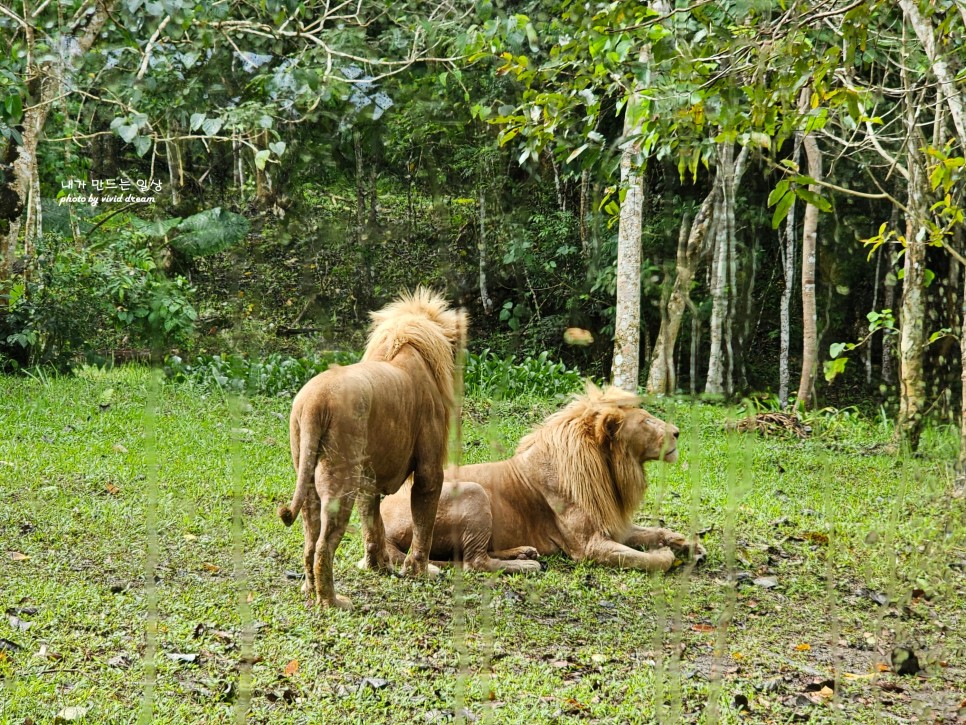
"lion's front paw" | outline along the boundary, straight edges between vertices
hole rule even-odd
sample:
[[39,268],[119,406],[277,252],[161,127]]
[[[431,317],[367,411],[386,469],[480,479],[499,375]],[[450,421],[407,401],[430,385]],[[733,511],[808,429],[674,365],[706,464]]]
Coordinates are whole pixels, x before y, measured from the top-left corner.
[[662,545],[669,547],[676,552],[684,553],[689,549],[689,542],[685,536],[675,531],[665,529],[662,531],[661,538]]
[[407,556],[404,562],[400,572],[402,576],[415,577],[427,576],[432,578],[438,576],[442,571],[434,565],[430,564],[425,560],[416,559],[411,556]]
[[689,539],[677,532],[667,530],[663,535],[664,544],[672,549],[679,558],[690,560],[697,564],[706,559],[706,551],[702,544],[698,541]]
[[319,598],[317,602],[320,608],[331,607],[346,610],[352,610],[352,602],[348,597],[338,594],[334,594],[332,598]]
[[392,566],[388,555],[382,556],[372,556],[367,553],[357,563],[357,567],[361,570],[370,570],[383,573],[392,572]]
[[676,560],[675,554],[669,547],[663,547],[649,553],[651,561],[654,563],[653,571],[668,571],[674,564]]
[[535,560],[539,559],[539,552],[535,547],[527,546],[520,547],[516,557],[519,560]]
[[707,553],[705,547],[699,542],[695,541],[693,542],[689,542],[689,551],[691,560],[696,564],[702,563],[707,557]]

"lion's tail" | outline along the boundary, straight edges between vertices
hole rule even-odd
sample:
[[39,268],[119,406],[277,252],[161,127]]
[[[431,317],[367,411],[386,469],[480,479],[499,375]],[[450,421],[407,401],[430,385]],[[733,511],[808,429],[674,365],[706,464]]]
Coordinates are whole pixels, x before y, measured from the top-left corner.
[[[309,487],[314,485],[314,473],[318,460],[318,451],[321,445],[322,437],[328,427],[328,413],[322,413],[318,427],[308,424],[308,420],[301,420],[298,433],[298,448],[297,481],[293,497],[289,505],[280,505],[277,512],[279,517],[286,526],[291,526],[297,518],[305,500]],[[304,416],[311,420],[312,416]]]

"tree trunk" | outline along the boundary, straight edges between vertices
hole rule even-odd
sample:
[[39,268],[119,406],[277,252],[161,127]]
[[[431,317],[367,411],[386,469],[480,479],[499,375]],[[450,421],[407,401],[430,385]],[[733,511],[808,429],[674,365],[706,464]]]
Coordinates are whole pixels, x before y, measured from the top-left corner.
[[557,163],[553,156],[552,151],[548,154],[554,177],[555,189],[558,209],[563,212],[567,210],[565,189],[559,173],[559,168]]
[[696,306],[692,302],[689,306],[692,315],[691,334],[690,363],[690,393],[692,397],[697,396],[697,372],[701,338],[701,324]]
[[364,160],[361,142],[361,136],[359,131],[355,131],[353,135],[353,145],[355,161],[356,204],[356,217],[357,237],[361,240],[365,223],[366,207],[366,192],[364,166]]
[[[789,359],[791,326],[790,317],[791,305],[794,286],[796,247],[796,216],[797,200],[793,200],[786,216],[782,245],[783,277],[784,284],[780,304],[780,336],[779,403],[782,410],[787,409],[788,405],[790,377]],[[797,134],[791,160],[797,165],[800,157],[801,137]]]
[[[800,382],[797,395],[796,406],[805,409],[810,405],[818,360],[817,337],[816,285],[815,278],[819,209],[811,204],[806,204],[803,222],[802,241],[802,295],[803,317],[803,352]],[[802,141],[808,165],[808,175],[817,181],[822,181],[823,175],[821,156],[815,136],[806,133]],[[820,191],[820,186],[810,183],[809,190],[817,195]],[[807,97],[808,88],[803,90],[803,98]]]
[[169,176],[169,182],[172,206],[179,205],[180,199],[179,192],[181,185],[178,172],[179,166],[179,160],[177,157],[177,146],[175,142],[171,141],[165,141],[165,153]]
[[[923,353],[925,345],[925,277],[928,230],[928,203],[926,197],[926,177],[919,145],[921,138],[917,132],[910,137],[908,167],[909,173],[903,284],[902,290],[899,350],[899,409],[895,438],[897,442],[904,442],[913,452],[917,449],[922,428],[926,393],[923,372]],[[910,121],[914,120],[910,111]]]
[[731,331],[730,320],[732,309],[731,258],[734,253],[734,190],[735,170],[733,142],[727,141],[718,144],[718,174],[720,191],[714,207],[716,230],[711,282],[712,312],[710,326],[711,349],[709,355],[709,367],[705,390],[707,394],[728,395],[732,393],[728,368],[729,360],[730,340],[725,339]]
[[[257,165],[254,166],[255,182],[256,191],[255,196],[256,203],[262,208],[267,208],[271,206],[274,198],[273,187],[270,166],[266,163],[263,168],[259,169]],[[256,146],[261,149],[268,149],[270,140],[267,129],[260,132],[257,137]]]
[[[641,125],[640,95],[644,86],[633,89],[625,107],[624,136],[625,140],[620,162],[621,184],[626,194],[620,210],[616,275],[616,301],[614,351],[612,365],[612,383],[616,386],[635,393],[638,385],[640,348],[641,242],[643,203],[643,180],[639,161]],[[640,52],[640,63],[647,63],[650,51],[646,48]]]
[[481,301],[484,311],[487,315],[491,314],[493,309],[493,303],[487,289],[486,266],[486,238],[485,233],[486,229],[485,220],[485,186],[481,183],[479,186],[479,239],[478,245],[479,259],[479,281]]
[[[49,61],[36,68],[39,86],[39,98],[25,109],[22,124],[23,143],[16,158],[13,162],[12,178],[7,187],[18,197],[21,208],[28,206],[28,197],[35,196],[30,220],[38,225],[33,230],[29,226],[23,230],[27,239],[39,230],[39,179],[37,163],[37,147],[53,102],[61,96],[74,59],[89,51],[102,29],[116,0],[88,0],[84,7],[78,9],[74,16],[81,19],[69,33],[77,41],[66,45],[69,57]],[[0,256],[0,280],[8,278],[16,253],[16,248],[22,222],[19,213],[11,222]],[[33,49],[29,48],[28,58],[34,58]],[[28,31],[28,37],[32,39],[32,27]]]
[[[893,346],[894,342],[894,335],[883,333],[881,340],[881,362],[880,375],[882,382],[889,387],[895,383]],[[894,266],[893,256],[890,252],[886,251],[888,261],[886,267],[883,282],[884,289],[883,304],[883,309],[889,309],[895,314],[895,304],[897,280],[893,270]]]
[[589,171],[585,169],[581,172],[580,183],[579,222],[579,232],[583,257],[586,262],[590,257],[589,250],[587,220],[588,210],[590,203],[590,176]]
[[743,314],[743,323],[739,342],[737,359],[740,363],[739,389],[747,390],[749,386],[747,376],[745,352],[748,348],[748,342],[752,337],[756,306],[754,297],[755,283],[757,271],[757,255],[758,249],[757,236],[753,234],[747,255],[750,265],[750,269],[746,275],[745,296],[745,302]]
[[378,175],[378,167],[374,160],[369,165],[369,174],[368,187],[369,195],[369,212],[368,225],[373,233],[375,229],[378,221],[377,209],[378,199],[378,191],[377,187]]
[[[961,416],[960,425],[960,445],[957,468],[958,487],[962,489],[966,480],[966,294],[962,294],[961,299],[960,326],[960,353],[962,390],[960,412]],[[963,283],[963,290],[966,291],[966,265],[963,265],[964,274]]]
[[674,351],[685,309],[690,301],[690,290],[706,239],[719,187],[717,179],[711,191],[704,200],[688,232],[686,232],[686,223],[682,223],[676,258],[676,276],[665,308],[662,312],[662,319],[648,376],[647,391],[653,394],[670,394],[674,392],[675,384],[673,372],[674,366]]
[[[881,267],[883,252],[881,247],[877,250],[876,259],[876,266],[874,275],[873,290],[873,298],[871,307],[871,311],[875,312],[877,311],[881,274]],[[866,384],[871,386],[872,380],[872,369],[873,371],[872,358],[873,347],[871,343],[864,346],[863,358],[866,376]]]
[[[916,0],[900,0],[900,5],[906,19],[912,27],[923,48],[931,66],[933,73],[939,82],[940,98],[944,98],[948,107],[962,147],[966,150],[966,104],[956,84],[956,75],[946,62],[946,55],[937,52],[935,33],[930,19],[921,15]],[[966,22],[966,13],[963,20]]]

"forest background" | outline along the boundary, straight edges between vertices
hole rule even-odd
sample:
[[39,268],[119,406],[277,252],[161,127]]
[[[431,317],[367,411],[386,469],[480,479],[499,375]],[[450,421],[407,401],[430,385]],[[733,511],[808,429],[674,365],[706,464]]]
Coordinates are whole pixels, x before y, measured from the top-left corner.
[[175,365],[236,351],[301,356],[359,348],[367,314],[404,286],[434,284],[472,312],[471,350],[485,359],[535,356],[650,391],[754,397],[763,407],[853,405],[897,420],[896,439],[916,447],[925,416],[950,424],[961,418],[961,339],[963,294],[964,6],[953,2],[627,3],[228,2],[212,5],[173,0],[67,0],[0,7],[5,53],[0,69],[0,134],[4,148],[0,194],[0,359],[5,370],[172,354]]

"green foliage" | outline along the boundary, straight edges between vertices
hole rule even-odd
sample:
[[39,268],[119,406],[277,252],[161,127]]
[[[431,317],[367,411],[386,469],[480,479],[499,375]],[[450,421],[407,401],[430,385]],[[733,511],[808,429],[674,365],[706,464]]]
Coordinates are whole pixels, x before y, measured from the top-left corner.
[[[252,358],[236,354],[197,356],[187,363],[177,356],[169,356],[165,362],[165,374],[173,382],[191,382],[200,386],[255,396],[292,396],[310,379],[334,364],[347,365],[360,360],[359,354],[343,351],[333,351],[299,358],[276,354]],[[485,349],[480,355],[467,354],[464,365],[464,391],[467,396],[485,398],[558,397],[581,390],[585,380],[579,372],[549,360],[546,352],[519,360],[513,356],[502,358]]]
[[171,356],[166,359],[164,368],[167,378],[174,382],[191,382],[198,385],[251,396],[293,396],[310,379],[334,364],[347,365],[358,361],[359,355],[350,352],[334,351],[319,355],[296,358],[273,353],[254,360],[237,354],[200,356],[187,363],[177,356]]
[[[823,367],[824,375],[827,382],[831,383],[838,375],[843,373],[849,360],[842,352],[850,352],[870,342],[875,333],[881,331],[885,334],[897,334],[896,321],[891,309],[885,309],[881,311],[871,311],[867,314],[869,333],[858,342],[840,342],[832,343],[829,350],[830,360],[824,362]],[[939,338],[933,337],[929,342]]]
[[193,291],[186,279],[179,276],[168,278],[162,273],[144,239],[136,235],[119,234],[105,244],[78,248],[72,241],[56,235],[48,235],[37,245],[37,256],[31,260],[22,279],[5,295],[6,314],[0,323],[0,354],[20,365],[48,364],[61,368],[70,366],[79,356],[119,345],[123,336],[127,346],[151,348],[184,344],[191,335],[197,314],[191,302]]
[[217,207],[199,213],[180,221],[175,229],[179,232],[170,241],[171,246],[179,252],[191,257],[205,256],[218,253],[227,249],[244,239],[250,228],[250,224],[244,216]]
[[478,355],[468,354],[464,367],[464,383],[466,396],[494,399],[505,399],[525,396],[540,397],[560,397],[581,390],[585,380],[579,371],[567,368],[566,364],[551,362],[546,350],[535,357],[528,356],[519,360],[514,356],[500,358],[487,348]]

